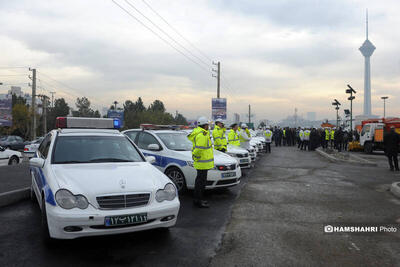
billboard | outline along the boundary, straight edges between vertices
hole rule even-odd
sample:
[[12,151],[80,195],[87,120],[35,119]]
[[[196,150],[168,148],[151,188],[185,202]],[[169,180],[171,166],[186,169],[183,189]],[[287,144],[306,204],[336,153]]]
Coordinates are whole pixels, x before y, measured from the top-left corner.
[[212,120],[214,121],[217,119],[227,120],[227,102],[226,98],[212,98]]
[[12,125],[12,98],[7,98],[3,99],[0,99],[0,125],[1,127],[6,126],[11,127]]
[[120,120],[121,124],[121,129],[124,125],[124,111],[122,110],[108,110],[107,113],[107,117],[110,118],[118,118]]

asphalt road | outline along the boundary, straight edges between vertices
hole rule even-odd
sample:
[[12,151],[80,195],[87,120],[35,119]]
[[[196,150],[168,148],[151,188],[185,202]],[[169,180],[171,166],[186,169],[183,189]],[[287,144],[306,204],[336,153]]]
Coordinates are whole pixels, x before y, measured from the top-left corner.
[[0,193],[14,190],[19,189],[30,186],[31,182],[29,171],[29,167],[28,162],[24,162],[18,165],[0,166]]
[[[265,158],[263,164],[259,164],[248,183],[241,193],[233,208],[231,219],[225,232],[222,244],[212,261],[210,266],[400,266],[400,201],[387,191],[390,183],[400,180],[400,173],[389,172],[385,156],[377,155],[369,155],[365,157],[378,163],[378,167],[364,167],[330,163],[313,152],[299,151],[295,148],[282,147],[277,149],[273,147],[272,156]],[[324,232],[324,225],[351,224],[396,224],[398,233],[329,234]]]
[[249,171],[246,177],[242,177],[242,183],[238,186],[227,189],[212,191],[207,194],[207,198],[211,205],[211,209],[199,209],[193,207],[190,193],[180,197],[181,205],[177,225],[168,232],[156,230],[120,235],[78,239],[58,242],[54,245],[48,246],[41,240],[40,229],[40,211],[38,205],[27,201],[0,209],[0,266],[120,266],[207,266],[214,255],[222,238],[222,234],[229,219],[232,207],[241,189],[253,171]]

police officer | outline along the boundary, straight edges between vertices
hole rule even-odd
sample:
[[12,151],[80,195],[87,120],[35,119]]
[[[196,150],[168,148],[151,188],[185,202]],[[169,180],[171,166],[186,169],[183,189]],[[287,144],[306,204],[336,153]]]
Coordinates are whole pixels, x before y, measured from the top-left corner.
[[209,131],[209,124],[208,119],[204,117],[200,117],[197,121],[198,127],[194,129],[192,133],[187,137],[193,143],[192,156],[194,163],[194,167],[197,171],[197,176],[195,181],[194,198],[193,202],[195,206],[202,208],[208,208],[209,206],[208,202],[204,198],[204,194],[207,178],[207,171],[214,168],[214,160],[213,149],[210,137]]
[[385,153],[388,158],[389,165],[391,171],[395,171],[393,170],[399,171],[398,158],[398,152],[400,140],[400,135],[395,132],[395,127],[391,125],[390,132],[385,134],[384,139],[384,145]]
[[303,150],[304,136],[304,131],[302,127],[299,131],[299,140],[298,149],[299,147],[302,151]]
[[311,133],[309,129],[307,128],[304,132],[304,141],[303,139],[304,149],[306,150],[308,149],[309,151],[310,147],[309,149],[310,133]]
[[248,131],[248,127],[247,125],[243,123],[241,126],[241,131],[239,133],[240,146],[245,149],[248,150],[250,149],[250,132]]
[[240,141],[238,133],[238,125],[236,123],[231,125],[231,129],[228,135],[228,143],[235,146],[240,146]]
[[223,119],[218,119],[215,121],[216,125],[212,133],[213,138],[214,142],[214,148],[219,151],[224,152],[226,152],[227,146],[227,142],[225,134],[226,130],[226,129],[222,120]]
[[273,134],[269,127],[267,127],[265,131],[265,135],[266,147],[266,153],[271,153],[271,145]]

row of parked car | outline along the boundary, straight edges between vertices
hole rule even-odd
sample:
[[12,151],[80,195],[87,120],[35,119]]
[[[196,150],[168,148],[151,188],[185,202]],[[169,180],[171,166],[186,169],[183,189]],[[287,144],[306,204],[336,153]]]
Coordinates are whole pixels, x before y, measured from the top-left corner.
[[8,136],[0,136],[0,166],[9,165],[13,165],[18,164],[22,162],[24,156],[29,157],[33,157],[40,144],[44,137],[40,137],[35,140],[31,141],[26,141],[19,136],[10,135]]

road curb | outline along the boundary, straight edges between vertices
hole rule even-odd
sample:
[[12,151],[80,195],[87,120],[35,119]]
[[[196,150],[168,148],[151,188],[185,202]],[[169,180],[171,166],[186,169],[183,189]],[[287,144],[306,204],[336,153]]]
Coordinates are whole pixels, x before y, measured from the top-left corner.
[[399,198],[400,198],[400,182],[396,182],[392,184],[390,190],[392,194]]
[[13,204],[26,199],[29,199],[30,195],[30,187],[25,187],[27,188],[20,189],[2,193],[0,193],[0,207],[3,207],[8,205]]
[[322,149],[319,148],[315,150],[318,154],[332,162],[339,163],[346,163],[355,164],[363,166],[377,166],[377,164],[364,159],[360,157],[354,155],[350,155],[351,158],[353,158],[353,160],[345,160],[337,158],[329,154],[322,150]]

